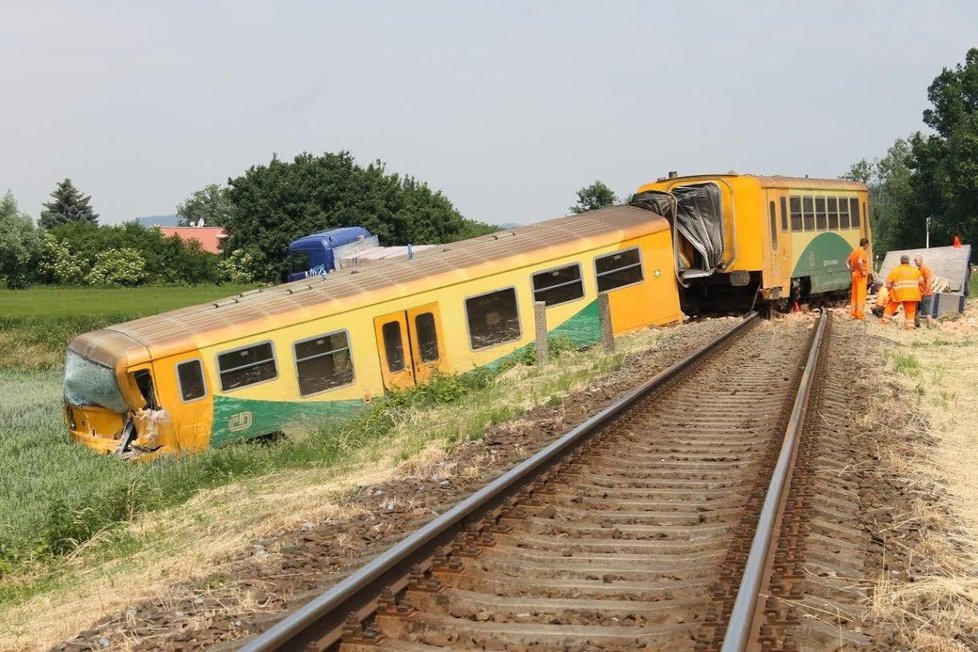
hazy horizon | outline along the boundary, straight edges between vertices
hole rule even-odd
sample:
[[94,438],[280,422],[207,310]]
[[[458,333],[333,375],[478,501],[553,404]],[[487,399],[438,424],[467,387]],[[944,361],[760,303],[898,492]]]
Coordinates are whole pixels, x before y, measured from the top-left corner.
[[942,68],[956,66],[975,43],[978,3],[827,2],[818,4],[747,3],[551,2],[345,4],[238,2],[178,3],[159,4],[39,2],[6,2],[0,27],[0,85],[7,100],[0,105],[4,157],[0,163],[0,193],[11,190],[23,211],[35,217],[58,181],[69,176],[106,223],[175,212],[176,205],[209,183],[220,183],[272,158],[291,160],[297,153],[349,150],[361,164],[383,159],[390,171],[411,174],[443,192],[466,217],[494,223],[525,223],[565,214],[579,188],[600,178],[622,196],[672,169],[684,174],[728,171],[835,177],[860,158],[881,156],[895,139],[921,129],[927,87]]

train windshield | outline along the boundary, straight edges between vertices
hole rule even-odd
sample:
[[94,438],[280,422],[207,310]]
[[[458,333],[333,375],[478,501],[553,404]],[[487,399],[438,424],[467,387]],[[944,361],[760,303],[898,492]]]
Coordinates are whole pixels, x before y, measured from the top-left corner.
[[721,266],[724,251],[722,206],[719,188],[713,183],[677,187],[671,190],[677,201],[676,225],[679,232],[692,247],[693,254],[688,262],[688,269],[682,272],[684,278],[710,275]]
[[722,265],[724,250],[723,217],[722,199],[719,188],[713,183],[674,187],[670,192],[651,190],[635,195],[630,203],[653,211],[667,218],[674,229],[677,271],[681,279],[690,279],[712,275]]
[[99,406],[115,412],[124,413],[130,408],[125,401],[119,387],[113,370],[85,358],[71,350],[68,350],[65,366],[64,397],[68,404],[80,406]]

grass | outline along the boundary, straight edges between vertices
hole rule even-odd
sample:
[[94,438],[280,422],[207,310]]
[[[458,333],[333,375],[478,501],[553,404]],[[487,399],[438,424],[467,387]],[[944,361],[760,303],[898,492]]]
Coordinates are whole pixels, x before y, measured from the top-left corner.
[[921,365],[919,360],[913,354],[907,353],[897,353],[893,355],[893,368],[897,373],[901,373],[910,377],[917,377],[921,375]]
[[[906,433],[904,450],[882,451],[894,473],[911,488],[914,504],[910,512],[902,516],[893,527],[920,533],[920,541],[911,552],[917,571],[909,578],[881,570],[869,604],[873,618],[895,632],[907,643],[907,649],[959,650],[975,648],[974,632],[978,630],[978,486],[978,440],[974,428],[975,407],[978,403],[978,369],[973,362],[978,354],[978,327],[972,315],[978,310],[978,302],[969,299],[963,318],[953,326],[907,333],[884,331],[879,335],[886,340],[894,374],[889,377],[900,387],[902,398],[914,395],[914,399],[886,403],[887,416],[903,426]],[[915,434],[929,434],[933,439],[917,442]],[[974,294],[977,280],[973,273],[971,289]]]
[[[290,469],[331,467],[365,460],[375,462],[395,449],[394,462],[404,461],[433,442],[445,447],[479,437],[486,428],[517,416],[527,405],[541,403],[556,394],[622,365],[623,356],[596,356],[585,365],[562,364],[560,373],[547,373],[517,402],[502,399],[503,389],[493,380],[497,374],[517,375],[518,362],[498,371],[476,370],[460,376],[439,376],[422,386],[387,395],[356,416],[311,429],[292,428],[286,438],[274,441],[261,440],[209,450],[192,456],[163,458],[137,464],[98,454],[68,441],[61,418],[61,374],[53,370],[36,371],[0,370],[0,396],[10,397],[0,405],[0,518],[0,577],[51,564],[94,538],[122,553],[130,543],[118,530],[138,514],[183,504],[201,491],[245,479]],[[24,587],[0,585],[0,602],[22,596]],[[567,348],[555,347],[555,358],[570,354]]]
[[42,370],[61,368],[67,344],[75,335],[116,323],[232,295],[247,290],[252,286],[214,285],[179,287],[95,288],[36,287],[24,290],[0,290],[0,369]]

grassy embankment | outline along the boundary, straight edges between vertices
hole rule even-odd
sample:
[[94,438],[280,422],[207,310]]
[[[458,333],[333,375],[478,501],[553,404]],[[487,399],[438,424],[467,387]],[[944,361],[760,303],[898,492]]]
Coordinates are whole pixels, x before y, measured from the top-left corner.
[[[909,452],[881,451],[912,485],[925,489],[915,493],[914,507],[891,528],[923,532],[921,544],[913,550],[914,560],[924,571],[907,579],[881,569],[879,580],[872,593],[872,615],[900,631],[915,649],[971,649],[978,626],[978,441],[974,426],[978,417],[978,306],[978,278],[972,274],[971,293],[963,316],[942,317],[935,328],[906,331],[898,327],[882,328],[875,322],[869,323],[869,335],[884,340],[887,367],[880,376],[881,393],[888,397],[896,387],[904,411],[899,415],[907,423]],[[926,438],[918,441],[915,434]]]
[[[427,447],[448,448],[463,440],[480,436],[486,427],[506,420],[545,400],[559,402],[562,394],[620,366],[624,355],[606,356],[596,352],[555,351],[563,356],[560,365],[543,372],[527,368],[525,381],[497,383],[488,372],[441,378],[421,388],[388,396],[349,421],[290,431],[284,441],[235,445],[182,458],[167,458],[135,464],[96,454],[67,440],[61,416],[61,372],[56,368],[65,344],[78,330],[89,329],[116,319],[97,313],[97,306],[113,316],[129,310],[176,307],[182,292],[187,304],[215,296],[194,288],[150,288],[132,291],[36,291],[18,296],[4,312],[4,336],[48,361],[39,365],[16,350],[0,358],[0,485],[0,616],[39,596],[67,590],[74,584],[91,580],[91,573],[106,573],[112,562],[150,550],[179,547],[187,534],[162,533],[159,529],[133,526],[144,514],[173,512],[188,501],[221,493],[217,488],[259,477],[263,492],[280,472],[315,473],[315,483],[343,470],[384,461],[388,468]],[[6,307],[9,295],[0,294],[0,306]],[[656,337],[645,336],[642,346],[648,346]],[[87,313],[72,307],[88,306]]]

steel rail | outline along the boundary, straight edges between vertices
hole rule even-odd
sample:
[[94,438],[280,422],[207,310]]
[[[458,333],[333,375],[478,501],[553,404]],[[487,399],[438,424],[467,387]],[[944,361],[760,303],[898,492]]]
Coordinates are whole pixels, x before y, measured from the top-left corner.
[[372,612],[384,588],[400,584],[413,566],[424,561],[464,531],[467,524],[476,522],[503,504],[507,498],[534,480],[543,472],[638,401],[679,374],[695,362],[758,322],[758,313],[752,312],[712,342],[696,350],[576,427],[411,534],[329,589],[276,623],[263,633],[246,642],[240,649],[249,652],[308,649],[309,644],[322,650],[338,641],[347,618],[352,612],[361,616]]
[[828,320],[828,311],[822,310],[787,427],[778,459],[767,491],[739,587],[727,626],[721,652],[738,652],[746,649],[752,633],[755,629],[758,596],[768,565],[772,544],[778,531],[800,437],[807,412],[809,398]]

